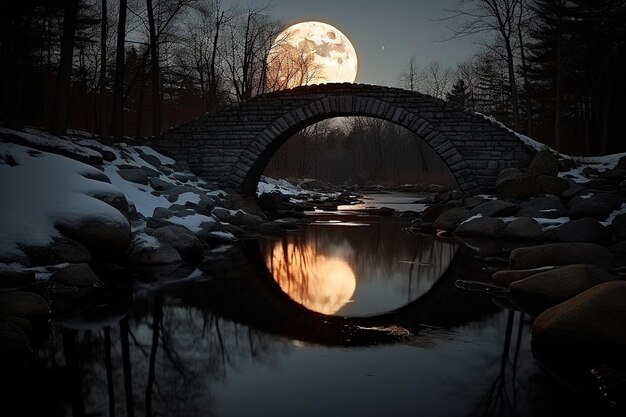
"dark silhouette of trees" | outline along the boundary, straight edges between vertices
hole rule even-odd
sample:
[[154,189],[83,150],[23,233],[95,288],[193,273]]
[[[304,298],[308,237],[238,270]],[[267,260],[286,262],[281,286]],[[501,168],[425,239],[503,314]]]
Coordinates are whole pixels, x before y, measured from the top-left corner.
[[119,140],[123,135],[124,109],[124,83],[125,61],[125,43],[126,27],[127,5],[127,0],[120,0],[119,7],[119,14],[117,36],[115,76],[113,88],[113,104],[111,130],[112,135]]

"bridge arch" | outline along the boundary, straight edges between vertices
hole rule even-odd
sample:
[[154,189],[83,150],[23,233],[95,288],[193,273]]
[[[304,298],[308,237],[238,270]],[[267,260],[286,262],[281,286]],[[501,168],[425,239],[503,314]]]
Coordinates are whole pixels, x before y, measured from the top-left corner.
[[209,181],[245,194],[254,193],[260,176],[273,155],[288,138],[304,128],[321,120],[341,116],[365,116],[385,120],[399,125],[416,134],[429,145],[448,167],[462,190],[468,194],[492,191],[498,172],[503,168],[528,166],[533,153],[511,132],[479,115],[466,112],[454,105],[427,95],[400,89],[360,84],[343,83],[308,86],[258,96],[244,102],[234,104],[213,115],[207,115],[170,130],[155,140],[154,146],[162,152],[187,162],[194,172]]

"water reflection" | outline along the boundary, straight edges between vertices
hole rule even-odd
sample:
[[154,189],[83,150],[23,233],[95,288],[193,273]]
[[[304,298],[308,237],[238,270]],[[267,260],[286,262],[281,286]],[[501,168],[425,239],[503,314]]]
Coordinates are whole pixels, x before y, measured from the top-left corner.
[[357,223],[344,218],[348,222],[334,223],[326,218],[323,223],[317,222],[302,233],[284,236],[277,240],[262,241],[261,246],[265,256],[265,262],[275,281],[288,296],[308,309],[321,313],[348,316],[367,316],[391,311],[410,303],[426,293],[448,268],[458,248],[457,244],[442,241],[430,236],[416,236],[403,232],[402,227],[406,224],[397,219],[369,218],[365,224],[362,217],[358,223],[367,227],[343,227],[344,223],[351,226]]
[[349,264],[345,261],[337,257],[331,257],[317,254],[313,246],[302,246],[284,242],[275,244],[266,260],[267,264],[275,279],[283,291],[295,301],[309,309],[324,314],[334,314],[350,301],[356,287],[356,277]]

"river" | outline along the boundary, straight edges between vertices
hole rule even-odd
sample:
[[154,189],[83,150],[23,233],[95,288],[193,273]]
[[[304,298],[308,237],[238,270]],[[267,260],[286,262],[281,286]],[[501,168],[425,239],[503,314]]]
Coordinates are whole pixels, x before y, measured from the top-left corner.
[[[4,407],[20,415],[288,416],[467,416],[471,415],[528,416],[572,415],[597,410],[598,403],[569,389],[539,365],[531,353],[529,317],[497,306],[490,299],[454,288],[456,278],[488,279],[471,251],[454,240],[406,233],[412,218],[366,216],[353,212],[354,207],[340,207],[338,212],[309,212],[309,223],[301,229],[277,238],[262,238],[243,242],[194,269],[134,274],[135,286],[113,286],[98,304],[77,317],[59,319],[23,374],[14,382]],[[370,197],[367,207],[385,206],[417,210],[414,197],[384,194]]]

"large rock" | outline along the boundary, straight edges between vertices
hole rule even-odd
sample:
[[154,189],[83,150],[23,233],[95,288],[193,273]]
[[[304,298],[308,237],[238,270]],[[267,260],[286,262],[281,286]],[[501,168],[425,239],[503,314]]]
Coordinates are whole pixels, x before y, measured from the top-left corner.
[[470,214],[472,216],[479,214],[485,217],[496,217],[507,216],[512,215],[516,213],[518,209],[518,205],[513,203],[508,202],[499,200],[490,200],[477,205],[471,209]]
[[158,265],[178,263],[183,261],[178,251],[172,247],[167,245],[161,245],[156,238],[145,233],[140,232],[135,234],[130,248],[127,254],[127,261],[132,264],[137,265]]
[[83,264],[70,265],[56,271],[50,276],[49,283],[75,287],[78,288],[92,288],[100,286],[102,283],[92,270],[88,264],[82,263]]
[[92,195],[92,196],[106,203],[115,208],[126,217],[128,218],[130,213],[128,201],[123,193],[99,193]]
[[626,349],[626,285],[626,281],[612,281],[600,284],[544,312],[533,322],[533,340],[570,350],[601,352],[616,352],[622,354]]
[[230,222],[230,221],[232,217],[231,211],[225,208],[221,207],[214,207],[211,213],[213,217],[217,218],[220,222],[224,222],[226,223]]
[[471,217],[469,212],[466,208],[460,207],[454,207],[444,211],[438,216],[434,223],[434,227],[437,229],[452,230],[460,223],[466,220]]
[[508,223],[501,235],[511,239],[529,241],[535,241],[542,240],[544,236],[541,225],[534,219],[529,217],[520,217]]
[[63,263],[83,263],[92,261],[92,256],[88,249],[82,244],[72,239],[63,237],[56,238],[46,246],[23,247],[22,249],[28,258],[28,262],[19,262],[23,264],[29,264],[33,266],[58,264]]
[[495,272],[492,276],[492,280],[496,285],[508,287],[512,283],[526,278],[530,276],[538,274],[553,269],[553,267],[544,267],[540,268],[515,270],[502,270]]
[[574,219],[586,217],[591,217],[601,221],[606,220],[613,211],[621,206],[622,199],[619,195],[606,193],[592,195],[588,198],[578,197],[573,198],[569,203],[568,216]]
[[547,175],[542,175],[537,177],[537,182],[539,186],[541,193],[552,195],[559,196],[569,188],[569,184],[567,180],[560,178]]
[[597,243],[601,244],[606,243],[610,240],[611,236],[610,231],[596,220],[588,217],[565,223],[554,230],[554,235],[559,242],[582,242]]
[[171,225],[153,229],[144,229],[144,233],[157,238],[157,239],[161,245],[167,245],[172,247],[178,251],[182,259],[188,261],[194,261],[202,259],[202,244],[195,234],[184,227]]
[[488,217],[477,217],[469,220],[459,225],[454,232],[455,235],[465,236],[486,237],[491,237],[491,238],[499,236],[505,228],[505,224],[502,220]]
[[618,237],[622,238],[626,238],[626,214],[619,214],[614,218],[612,224],[612,228],[614,232]]
[[615,280],[616,276],[610,274],[602,267],[595,265],[577,264],[556,268],[530,276],[524,279],[513,282],[509,286],[512,298],[514,302],[528,312],[535,315],[557,304],[567,300],[588,289],[600,283]]
[[33,293],[20,291],[8,291],[6,292],[0,292],[0,317],[5,316],[15,316],[33,320],[45,319],[50,314],[50,310],[47,301],[41,296]]
[[262,224],[267,221],[267,220],[257,215],[247,213],[239,209],[234,216],[238,220],[240,224],[249,229],[255,230]]
[[123,221],[108,221],[104,219],[85,218],[80,221],[74,222],[60,222],[56,224],[56,228],[64,235],[79,242],[84,245],[95,258],[104,259],[112,259],[121,255],[126,251],[132,238],[131,228],[128,220]]
[[145,185],[149,185],[149,177],[148,173],[144,170],[139,168],[130,168],[126,169],[121,169],[117,172],[120,177],[127,181],[139,184]]
[[164,191],[169,190],[174,187],[174,184],[168,182],[156,177],[150,177],[149,179],[149,183],[155,191]]
[[547,218],[551,219],[563,217],[567,216],[567,209],[558,197],[554,196],[543,196],[541,197],[535,197],[531,198],[527,201],[521,203],[521,209],[518,211],[517,216],[523,216],[535,218]]
[[593,243],[553,243],[541,245],[514,249],[510,255],[510,265],[511,269],[528,269],[546,266],[556,266],[582,263],[600,265],[607,267],[613,267],[616,263],[612,254],[608,249]]
[[501,171],[496,181],[496,194],[499,199],[509,198],[520,199],[524,199],[538,194],[540,190],[537,182],[534,176],[523,173],[518,168],[508,168]]
[[557,158],[548,151],[539,151],[535,156],[531,162],[528,168],[528,174],[536,176],[545,175],[555,177],[558,175],[559,166],[559,162]]

